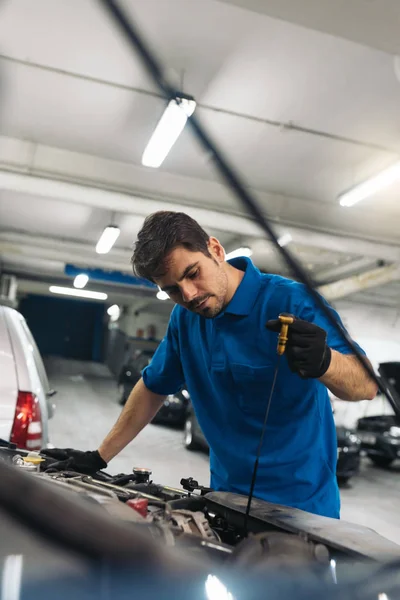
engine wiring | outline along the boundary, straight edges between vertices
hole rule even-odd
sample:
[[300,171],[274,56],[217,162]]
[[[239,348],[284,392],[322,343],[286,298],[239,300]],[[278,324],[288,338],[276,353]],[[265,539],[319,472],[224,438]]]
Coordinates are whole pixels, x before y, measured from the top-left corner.
[[[400,418],[400,399],[395,391],[389,386],[387,381],[382,375],[378,377],[373,368],[346,331],[336,319],[333,313],[326,307],[322,298],[316,289],[316,285],[299,260],[292,254],[288,248],[279,244],[277,236],[268,218],[264,216],[255,199],[247,189],[236,168],[231,165],[222,151],[211,138],[194,113],[188,119],[188,123],[198,141],[213,160],[215,166],[225,182],[247,211],[272,242],[287,264],[295,278],[303,284],[317,306],[340,335],[362,366],[367,374],[377,385],[379,389],[386,397],[395,412],[396,416]],[[139,56],[145,68],[167,101],[175,99],[180,92],[169,82],[161,63],[144,39],[137,26],[127,16],[119,4],[113,0],[98,0],[125,36],[135,54]]]

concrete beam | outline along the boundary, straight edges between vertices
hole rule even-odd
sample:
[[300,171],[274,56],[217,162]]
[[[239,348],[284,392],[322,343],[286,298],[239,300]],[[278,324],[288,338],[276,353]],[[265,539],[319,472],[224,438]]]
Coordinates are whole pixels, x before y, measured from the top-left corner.
[[314,273],[314,280],[321,285],[328,284],[335,281],[363,273],[371,270],[380,266],[379,264],[379,259],[372,259],[369,257],[360,257],[355,259],[349,260],[336,266],[325,268],[323,267]]
[[334,282],[330,284],[318,287],[318,291],[329,301],[331,301],[348,296],[367,289],[383,285],[391,282],[400,280],[400,269],[399,265],[392,264],[392,265],[374,269],[367,272]]
[[222,2],[262,14],[336,37],[345,39],[386,52],[392,55],[400,54],[400,42],[397,29],[399,12],[395,3],[387,2],[383,11],[380,2],[367,2],[363,0],[352,0],[350,12],[347,3],[332,2],[332,0],[282,0],[222,0]]
[[344,235],[343,236],[330,233],[325,233],[292,227],[288,227],[287,230],[292,235],[293,243],[316,248],[322,248],[333,252],[344,253],[380,259],[390,262],[400,262],[400,244],[396,245],[392,244],[384,244],[365,239],[354,238]]
[[[149,170],[137,165],[129,164],[16,139],[0,136],[0,189],[67,201],[109,211],[111,206],[116,212],[143,217],[156,210],[162,209],[183,210],[190,213],[207,229],[232,233],[242,236],[263,237],[263,233],[255,222],[249,218],[243,206],[234,196],[228,186],[216,181],[194,178],[161,170]],[[400,247],[398,243],[398,230],[393,219],[389,219],[374,206],[357,213],[357,218],[349,218],[349,211],[335,203],[279,194],[253,188],[252,192],[256,195],[259,205],[275,225],[278,235],[289,230],[293,236],[301,233],[306,238],[317,231],[322,240],[331,233],[343,253],[343,240],[353,240],[354,245],[358,242],[389,240],[397,250],[397,259],[392,259],[381,254],[378,247],[374,256],[393,262],[400,257]],[[32,152],[36,155],[34,168],[31,162]],[[362,252],[348,250],[354,254],[369,255]],[[319,248],[325,248],[323,241]],[[384,242],[383,247],[390,246]],[[317,246],[317,240],[312,245]]]
[[17,232],[0,232],[0,255],[14,255],[18,257],[18,262],[23,264],[25,256],[28,264],[32,264],[32,260],[36,259],[43,260],[51,260],[57,262],[76,264],[83,267],[97,267],[105,269],[117,270],[132,274],[130,262],[131,254],[131,250],[113,249],[109,254],[103,255],[96,254],[94,246],[78,242],[63,239],[49,238]]

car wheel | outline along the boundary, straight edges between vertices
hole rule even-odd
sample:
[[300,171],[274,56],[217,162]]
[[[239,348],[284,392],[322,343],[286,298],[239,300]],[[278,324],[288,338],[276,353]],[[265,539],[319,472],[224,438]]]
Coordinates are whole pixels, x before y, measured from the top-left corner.
[[389,467],[392,463],[395,460],[390,458],[379,456],[370,456],[371,461],[376,465],[380,467]]
[[184,445],[186,449],[191,450],[196,450],[200,447],[195,438],[193,431],[193,423],[190,417],[186,419],[184,427]]
[[339,486],[343,486],[347,485],[350,479],[350,477],[348,476],[337,476],[337,481]]

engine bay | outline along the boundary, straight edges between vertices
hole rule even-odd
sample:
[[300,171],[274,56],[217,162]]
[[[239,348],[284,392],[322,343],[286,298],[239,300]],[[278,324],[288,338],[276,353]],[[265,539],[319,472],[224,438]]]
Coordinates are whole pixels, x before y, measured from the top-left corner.
[[201,485],[191,477],[181,479],[181,489],[153,482],[151,469],[134,466],[132,473],[112,475],[102,471],[89,475],[54,468],[55,460],[39,454],[10,447],[0,447],[0,462],[7,464],[65,495],[76,495],[90,505],[94,504],[113,518],[143,532],[163,546],[180,548],[197,559],[205,560],[223,565],[237,565],[255,571],[262,569],[265,565],[320,565],[327,571],[349,558],[364,560],[380,561],[390,556],[400,556],[400,547],[367,528],[305,512],[294,508],[278,505],[254,498],[248,521],[248,531],[244,528],[247,497],[228,492],[214,491]]

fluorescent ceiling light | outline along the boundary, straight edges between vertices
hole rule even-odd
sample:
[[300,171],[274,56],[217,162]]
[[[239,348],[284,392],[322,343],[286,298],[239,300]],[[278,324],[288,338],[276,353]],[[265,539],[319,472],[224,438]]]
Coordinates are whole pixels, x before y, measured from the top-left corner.
[[120,230],[118,226],[110,225],[105,228],[100,238],[97,243],[96,248],[96,252],[99,254],[105,254],[109,252],[113,246],[120,234]]
[[85,287],[89,280],[88,274],[82,273],[76,276],[73,284],[75,288],[77,288],[81,289]]
[[170,101],[155,129],[142,156],[142,165],[149,167],[158,168],[162,163],[183,130],[188,118],[192,115],[196,106],[194,99],[178,97]]
[[285,246],[291,242],[292,241],[292,237],[290,233],[287,233],[278,238],[278,243],[281,247]]
[[227,254],[226,253],[225,260],[227,260],[232,259],[238,257],[249,257],[254,253],[251,249],[247,247],[242,247],[244,248],[239,248]]
[[385,189],[396,182],[400,180],[400,162],[398,162],[373,177],[356,186],[347,192],[344,193],[339,196],[340,205],[346,207],[350,207],[359,202]]
[[156,297],[160,300],[165,300],[169,299],[169,295],[165,292],[161,290],[159,290],[156,295]]
[[81,290],[70,288],[55,286],[50,286],[49,289],[50,292],[55,294],[71,296],[94,299],[99,300],[106,300],[108,296],[106,293],[97,292],[93,291]]

